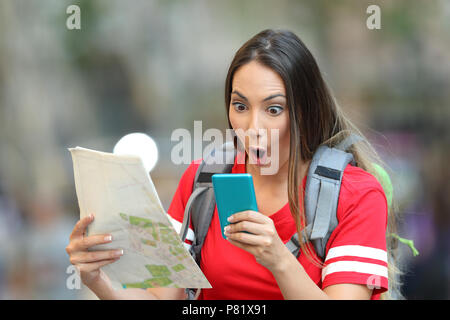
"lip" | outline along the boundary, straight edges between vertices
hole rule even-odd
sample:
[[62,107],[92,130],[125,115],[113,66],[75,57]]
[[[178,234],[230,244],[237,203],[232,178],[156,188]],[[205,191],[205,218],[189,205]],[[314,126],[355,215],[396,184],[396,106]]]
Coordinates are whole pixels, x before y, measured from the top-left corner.
[[[252,161],[251,163],[258,165],[265,165],[267,161],[267,151],[265,148],[259,147],[249,147],[249,156],[251,157]],[[257,155],[258,151],[262,153],[262,156],[258,157]]]

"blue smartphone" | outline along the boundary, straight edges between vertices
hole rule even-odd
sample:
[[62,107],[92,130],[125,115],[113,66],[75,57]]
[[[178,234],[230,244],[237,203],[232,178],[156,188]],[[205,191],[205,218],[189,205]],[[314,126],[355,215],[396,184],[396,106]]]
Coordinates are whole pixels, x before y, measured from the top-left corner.
[[212,175],[212,181],[219,217],[223,237],[225,240],[224,229],[225,227],[230,224],[227,220],[228,217],[237,212],[248,210],[258,211],[252,176],[247,173],[245,174],[216,174]]

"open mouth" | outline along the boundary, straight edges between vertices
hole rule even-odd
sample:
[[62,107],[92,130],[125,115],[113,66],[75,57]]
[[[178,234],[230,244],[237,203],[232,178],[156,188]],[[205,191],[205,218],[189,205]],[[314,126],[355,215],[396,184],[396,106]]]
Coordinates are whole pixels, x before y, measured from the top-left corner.
[[265,163],[267,159],[267,153],[265,149],[258,147],[250,147],[249,150],[249,152],[254,164],[258,164],[258,165],[262,164],[266,164]]

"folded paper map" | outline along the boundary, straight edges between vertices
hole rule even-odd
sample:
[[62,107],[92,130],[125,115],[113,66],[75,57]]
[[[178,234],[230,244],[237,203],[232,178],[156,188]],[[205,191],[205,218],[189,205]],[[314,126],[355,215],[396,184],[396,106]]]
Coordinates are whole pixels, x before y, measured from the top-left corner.
[[145,170],[142,161],[138,156],[113,154],[78,147],[69,149],[73,159],[75,185],[80,211],[80,219],[94,212],[95,220],[87,227],[87,236],[99,234],[112,234],[113,241],[107,244],[97,245],[89,250],[100,250],[123,249],[125,254],[117,261],[101,268],[111,280],[115,289],[126,288],[174,287],[183,288],[211,288],[210,284],[181,241],[161,203],[150,176]]

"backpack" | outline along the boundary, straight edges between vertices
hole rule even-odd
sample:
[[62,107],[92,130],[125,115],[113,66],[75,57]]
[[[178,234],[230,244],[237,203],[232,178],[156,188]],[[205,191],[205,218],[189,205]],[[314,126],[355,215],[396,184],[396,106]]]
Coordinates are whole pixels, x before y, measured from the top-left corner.
[[[349,163],[355,164],[353,155],[346,150],[357,141],[363,140],[360,136],[351,134],[335,147],[331,148],[324,145],[319,146],[312,158],[307,176],[304,201],[307,226],[301,231],[304,242],[311,242],[317,255],[322,259],[324,258],[326,245],[331,234],[338,224],[336,213],[343,171]],[[201,255],[201,250],[216,206],[214,192],[211,179],[212,175],[218,173],[230,173],[234,164],[236,152],[233,142],[230,141],[215,149],[203,160],[197,169],[193,184],[193,191],[186,205],[180,235],[182,242],[185,240],[191,219],[193,226],[195,237],[189,252],[200,267]],[[300,251],[300,246],[297,231],[285,245],[298,258]],[[194,299],[197,289],[187,288],[188,299]]]

